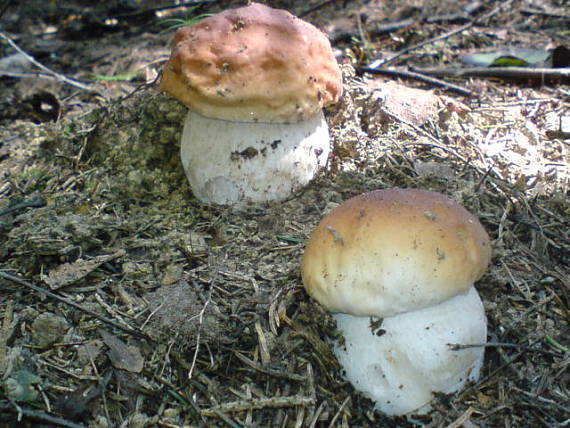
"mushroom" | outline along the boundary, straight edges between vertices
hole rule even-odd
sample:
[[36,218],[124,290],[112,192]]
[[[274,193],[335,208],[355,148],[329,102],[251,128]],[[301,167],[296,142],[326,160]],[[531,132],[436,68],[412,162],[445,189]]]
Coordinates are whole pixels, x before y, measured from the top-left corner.
[[489,239],[479,220],[458,204],[440,193],[413,189],[389,189],[375,191],[352,198],[336,208],[322,220],[312,235],[305,250],[302,267],[303,282],[308,294],[333,313],[344,340],[335,343],[334,352],[353,386],[375,401],[377,408],[390,416],[428,412],[434,392],[451,393],[461,390],[467,382],[478,379],[484,356],[484,347],[456,347],[452,346],[486,343],[487,324],[482,302],[473,285],[485,272],[491,256]]
[[189,109],[184,125],[181,144],[182,163],[194,195],[203,202],[232,205],[284,199],[311,180],[319,168],[325,165],[330,151],[328,128],[321,108],[338,100],[342,92],[342,76],[328,39],[321,31],[286,11],[254,3],[246,7],[224,11],[177,31],[174,37],[172,54],[164,68],[160,85],[161,89],[184,103]]

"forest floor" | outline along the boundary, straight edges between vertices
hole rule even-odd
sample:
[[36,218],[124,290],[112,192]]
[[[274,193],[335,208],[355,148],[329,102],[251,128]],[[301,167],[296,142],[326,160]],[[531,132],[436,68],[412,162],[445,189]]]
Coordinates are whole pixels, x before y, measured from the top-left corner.
[[[173,31],[164,20],[214,12],[244,3],[224,1],[199,2],[195,9],[155,0],[91,2],[27,0],[0,4],[0,123],[0,427],[211,427],[410,427],[570,427],[570,152],[568,75],[527,74],[507,77],[486,66],[478,75],[440,77],[452,86],[409,78],[408,71],[456,70],[467,53],[511,48],[560,49],[565,62],[570,13],[562,0],[526,1],[415,0],[275,1],[270,5],[287,9],[326,31],[345,75],[342,101],[325,111],[333,139],[333,152],[327,168],[310,185],[286,201],[236,209],[203,204],[193,197],[178,159],[180,132],[186,108],[159,92],[155,82],[168,55]],[[459,202],[479,218],[492,239],[493,257],[489,270],[477,284],[490,324],[482,378],[458,395],[437,397],[429,414],[408,419],[387,417],[343,379],[328,338],[335,332],[331,316],[305,294],[299,270],[305,243],[324,214],[354,195],[391,186],[439,191]],[[366,68],[380,58],[391,77]]]

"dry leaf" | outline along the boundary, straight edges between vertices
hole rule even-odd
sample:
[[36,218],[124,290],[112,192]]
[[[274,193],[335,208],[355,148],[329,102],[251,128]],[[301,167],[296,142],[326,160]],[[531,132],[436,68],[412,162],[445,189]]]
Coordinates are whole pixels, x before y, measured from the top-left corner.
[[99,332],[102,337],[104,342],[109,348],[108,355],[112,364],[116,368],[126,370],[135,373],[139,373],[142,371],[144,363],[144,358],[137,347],[127,345],[115,336],[103,330],[99,330]]
[[440,101],[438,96],[431,91],[413,88],[411,88],[391,82],[386,83],[378,79],[367,82],[372,92],[371,102],[378,104],[379,112],[369,109],[368,113],[376,116],[375,120],[382,122],[391,120],[382,116],[382,110],[386,110],[387,112],[416,126],[420,126],[429,121],[437,119],[438,106]]
[[65,263],[50,271],[49,275],[43,279],[52,290],[61,288],[85,277],[103,264],[113,259],[121,257],[126,254],[125,250],[120,250],[111,255],[98,256],[90,260],[79,259],[72,263]]

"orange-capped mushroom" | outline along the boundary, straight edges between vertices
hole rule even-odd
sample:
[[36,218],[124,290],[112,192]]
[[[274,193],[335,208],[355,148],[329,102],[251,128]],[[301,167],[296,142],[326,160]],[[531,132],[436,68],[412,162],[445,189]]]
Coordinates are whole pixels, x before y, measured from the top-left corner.
[[178,31],[174,37],[172,54],[163,71],[160,88],[182,102],[190,109],[184,127],[181,149],[182,162],[194,193],[201,201],[223,204],[239,204],[283,199],[310,181],[319,169],[326,164],[330,148],[327,125],[321,108],[338,100],[342,92],[342,76],[327,37],[317,28],[285,11],[254,3],[248,6],[224,11]]

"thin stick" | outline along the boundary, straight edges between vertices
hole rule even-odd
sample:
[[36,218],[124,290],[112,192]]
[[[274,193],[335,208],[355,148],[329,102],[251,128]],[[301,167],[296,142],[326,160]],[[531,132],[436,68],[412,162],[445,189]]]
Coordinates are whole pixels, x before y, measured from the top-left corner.
[[541,80],[539,81],[557,79],[566,80],[570,78],[570,67],[560,68],[542,68],[520,67],[471,67],[467,68],[446,69],[442,68],[429,68],[413,69],[417,72],[434,76],[471,77],[486,77],[507,78],[526,79]]
[[472,344],[446,344],[454,351],[472,348],[482,347],[487,348],[512,348],[524,350],[524,351],[541,353],[555,357],[560,357],[560,353],[558,353],[546,350],[534,348],[530,346],[522,345],[513,343],[488,342],[490,343]]
[[536,400],[546,403],[550,405],[558,408],[562,410],[567,414],[570,414],[570,407],[567,407],[557,402],[538,395],[534,393],[523,390],[515,386],[512,386],[512,389],[533,399]]
[[196,363],[200,347],[201,333],[203,326],[203,318],[206,310],[212,298],[213,284],[211,284],[209,292],[208,297],[201,310],[199,314],[198,327],[196,338],[196,347],[194,351],[193,357],[190,369],[188,373],[188,379],[192,378],[193,373]]
[[73,79],[67,78],[67,77],[48,68],[39,62],[34,58],[23,50],[8,36],[2,32],[0,32],[0,37],[5,40],[9,43],[11,47],[21,54],[29,61],[37,67],[39,68],[56,79],[70,85],[89,92],[95,92],[91,87]]
[[211,408],[203,409],[200,413],[205,416],[217,416],[216,411],[229,412],[227,413],[242,412],[251,409],[255,410],[267,408],[278,408],[314,405],[315,400],[314,398],[297,395],[292,396],[282,396],[256,399],[230,402],[227,402]]
[[395,60],[408,53],[429,44],[446,39],[458,33],[460,33],[489,18],[498,13],[501,9],[509,6],[514,0],[510,0],[501,4],[486,14],[480,17],[475,19],[471,22],[460,27],[414,45],[404,49],[385,59],[373,61],[369,66],[371,68],[379,68],[395,61]]
[[[305,17],[310,14],[311,14],[320,9],[336,2],[338,0],[328,0],[314,6],[303,12],[298,15],[301,18]],[[348,3],[348,1],[345,2]]]
[[338,410],[333,417],[329,425],[329,428],[330,428],[334,427],[337,420],[340,416],[351,397],[350,396],[350,395],[346,397],[346,398],[339,408]]
[[570,15],[568,14],[552,12],[541,10],[529,8],[523,8],[518,11],[522,14],[527,15],[535,15],[548,17],[553,18],[566,19],[570,19]]
[[33,410],[24,409],[19,406],[15,407],[12,405],[4,401],[0,401],[0,410],[7,411],[11,411],[27,418],[27,419],[44,422],[53,425],[61,427],[72,428],[85,428],[85,425],[75,423],[50,414],[45,412]]
[[[516,360],[526,352],[525,350],[517,353],[502,364],[498,367],[493,370],[484,377],[480,379],[474,384],[468,387],[460,393],[460,396],[464,396],[472,391],[474,391],[489,380],[493,378],[496,374],[513,364]],[[538,342],[541,339],[536,339],[527,346],[531,346]]]
[[458,428],[464,426],[464,425],[470,418],[475,409],[473,407],[469,407],[461,416],[447,426],[446,428]]
[[301,382],[308,382],[308,377],[296,374],[284,372],[279,371],[263,365],[259,364],[248,358],[244,355],[237,351],[233,351],[234,355],[243,362],[253,369],[271,376],[276,377],[287,379],[292,381]]
[[75,302],[35,285],[16,276],[0,271],[0,278],[3,278],[27,287],[48,297],[73,307],[96,318],[105,323],[134,336],[148,340],[153,341],[151,338],[144,333],[133,328],[123,326],[108,318],[88,309],[83,307]]
[[210,302],[210,297],[207,302],[204,305],[200,313],[199,320],[199,326],[196,338],[196,345],[192,360],[191,366],[189,371],[188,374],[188,379],[191,379],[193,374],[194,369],[196,364],[198,354],[200,347],[201,333],[201,329],[203,321],[203,316],[205,311],[207,307]]
[[474,26],[476,21],[473,21],[458,28],[430,39],[424,41],[404,49],[403,49],[391,56],[382,60],[377,60],[372,62],[368,67],[376,69],[386,65],[393,62],[402,56],[410,52],[432,43],[446,39],[458,33],[460,33]]
[[442,80],[427,76],[419,72],[400,70],[392,68],[383,68],[361,67],[359,70],[373,74],[380,74],[399,77],[416,80],[449,90],[464,96],[472,96],[472,91],[457,85],[452,84]]

